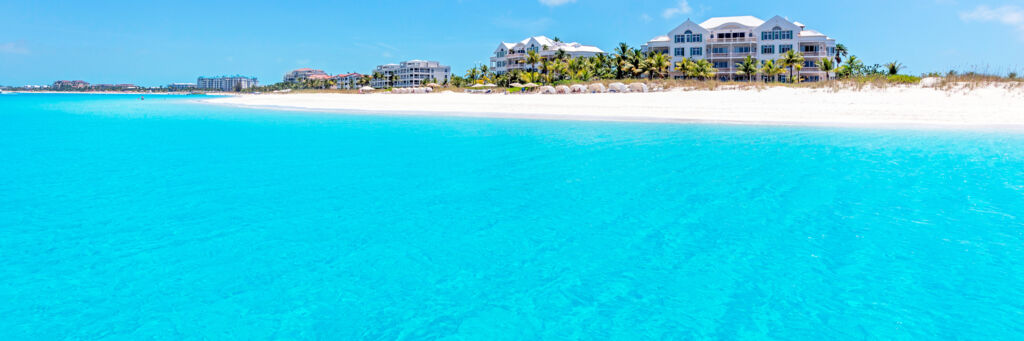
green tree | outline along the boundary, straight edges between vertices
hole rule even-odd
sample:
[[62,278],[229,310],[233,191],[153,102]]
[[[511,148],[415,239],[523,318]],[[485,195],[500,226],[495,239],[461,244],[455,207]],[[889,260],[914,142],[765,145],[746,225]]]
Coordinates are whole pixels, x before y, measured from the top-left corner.
[[887,69],[889,75],[897,75],[903,68],[904,70],[904,65],[898,62],[899,61],[894,61],[889,63],[885,64],[885,69]]
[[760,66],[760,62],[748,55],[742,62],[737,64],[737,75],[746,76],[748,77],[748,82],[752,81],[754,76],[756,76],[759,70]]
[[712,63],[707,60],[702,59],[695,62],[691,71],[691,76],[704,80],[715,77],[718,70],[714,68]]
[[843,58],[847,56],[849,52],[847,48],[844,44],[840,43],[835,46],[835,54],[834,58],[836,67],[837,66],[842,64],[842,62]]
[[801,68],[805,60],[804,56],[800,53],[793,50],[789,50],[779,59],[779,63],[785,68],[789,68],[790,72],[789,78],[790,82],[798,82],[794,77],[794,73],[800,68]]
[[773,82],[778,81],[777,76],[785,72],[785,70],[777,65],[773,60],[766,60],[763,64],[760,70],[763,75],[770,77]]
[[826,81],[830,79],[830,73],[836,70],[835,64],[833,63],[832,59],[822,58],[816,64],[821,71],[825,73],[825,79]]

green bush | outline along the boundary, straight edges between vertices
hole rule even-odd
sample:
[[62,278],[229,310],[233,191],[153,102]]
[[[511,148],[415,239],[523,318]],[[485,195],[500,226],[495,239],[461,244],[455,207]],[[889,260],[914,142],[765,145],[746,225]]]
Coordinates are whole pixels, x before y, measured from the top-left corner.
[[891,75],[886,78],[891,82],[902,84],[916,84],[920,82],[922,78],[908,75]]

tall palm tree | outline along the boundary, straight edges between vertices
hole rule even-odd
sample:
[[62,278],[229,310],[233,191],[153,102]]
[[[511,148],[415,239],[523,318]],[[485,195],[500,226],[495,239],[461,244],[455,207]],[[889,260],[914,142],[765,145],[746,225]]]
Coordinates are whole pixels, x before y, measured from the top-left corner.
[[849,52],[847,48],[844,44],[839,43],[835,47],[835,54],[834,58],[835,60],[835,65],[839,65],[843,63],[842,62],[843,58],[847,56]]
[[694,63],[689,58],[683,57],[681,61],[675,64],[675,68],[676,72],[681,73],[685,77],[690,77],[691,74],[694,67]]
[[714,77],[718,71],[716,68],[714,68],[712,63],[707,60],[701,59],[694,63],[693,68],[691,71],[691,75],[702,80],[706,80]]
[[670,59],[664,54],[659,52],[648,58],[647,57],[649,73],[653,77],[663,78],[667,77],[668,69],[671,65]]
[[398,74],[392,72],[389,78],[391,85],[392,88],[395,87],[396,83],[398,82],[399,78]]
[[754,76],[758,73],[760,66],[760,62],[748,55],[741,63],[737,64],[737,74],[742,76],[744,75],[748,77],[748,82],[752,81]]
[[475,66],[470,69],[466,71],[466,75],[465,78],[471,82],[475,82],[480,76],[479,69]]
[[564,49],[560,49],[556,51],[554,55],[554,58],[560,60],[564,60],[568,59],[568,55],[567,53]]
[[821,58],[816,64],[821,71],[825,73],[825,79],[826,81],[830,79],[830,73],[836,70],[835,65],[831,59],[825,58]]
[[766,76],[770,77],[773,82],[777,81],[777,76],[780,74],[785,72],[782,68],[777,65],[773,60],[766,60],[762,66],[760,72]]
[[793,50],[788,50],[779,60],[779,62],[782,66],[790,69],[790,74],[789,81],[795,83],[794,74],[798,67],[802,67],[805,60],[804,56],[800,53]]
[[533,69],[533,70],[537,70],[537,65],[542,59],[539,54],[532,50],[527,52],[526,63],[531,65]]
[[550,78],[551,72],[554,67],[551,61],[544,58],[541,62],[541,69],[549,81],[550,83]]
[[898,62],[899,61],[894,61],[889,63],[885,64],[885,68],[888,70],[888,74],[891,75],[896,75],[898,74],[900,70],[904,69],[904,65]]
[[634,50],[625,42],[621,42],[615,50],[614,59],[615,64],[616,68],[616,78],[621,79],[627,77],[627,71],[624,66],[628,62],[629,56]]

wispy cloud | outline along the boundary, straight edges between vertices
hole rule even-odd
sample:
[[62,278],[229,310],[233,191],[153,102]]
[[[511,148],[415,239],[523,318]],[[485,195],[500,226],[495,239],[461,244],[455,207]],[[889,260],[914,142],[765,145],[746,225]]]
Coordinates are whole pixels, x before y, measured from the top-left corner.
[[25,55],[30,53],[30,50],[25,46],[24,42],[9,42],[7,43],[0,43],[0,54],[14,54]]
[[1010,5],[994,8],[985,5],[981,5],[970,11],[960,12],[960,19],[966,22],[995,22],[1015,28],[1021,33],[1021,38],[1024,39],[1024,8]]
[[687,0],[681,0],[676,7],[668,8],[663,11],[662,16],[667,19],[674,17],[681,14],[687,14],[692,13],[693,9],[689,4]]
[[642,14],[640,18],[642,22],[647,23],[651,22],[653,19],[651,16],[645,13],[643,14]]
[[564,5],[570,3],[574,3],[578,0],[538,0],[541,4],[546,6],[553,7]]

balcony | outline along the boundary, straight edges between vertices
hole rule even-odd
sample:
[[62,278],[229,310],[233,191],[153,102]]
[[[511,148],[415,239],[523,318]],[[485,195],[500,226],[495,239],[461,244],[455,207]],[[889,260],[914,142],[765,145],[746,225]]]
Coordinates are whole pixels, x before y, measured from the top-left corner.
[[754,37],[745,37],[743,38],[711,38],[706,41],[709,43],[753,43],[757,41]]

